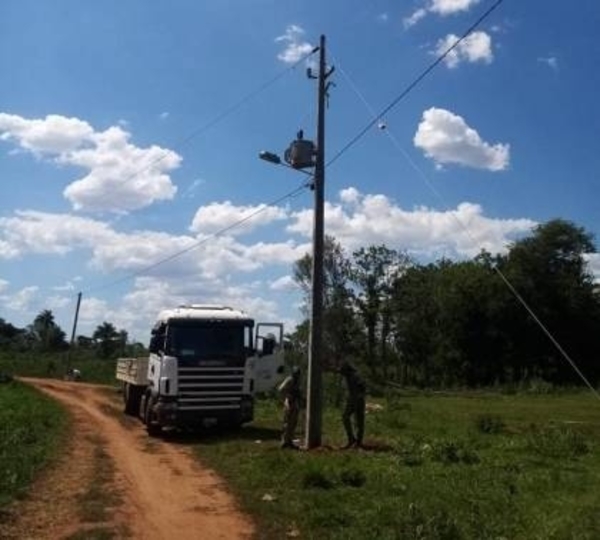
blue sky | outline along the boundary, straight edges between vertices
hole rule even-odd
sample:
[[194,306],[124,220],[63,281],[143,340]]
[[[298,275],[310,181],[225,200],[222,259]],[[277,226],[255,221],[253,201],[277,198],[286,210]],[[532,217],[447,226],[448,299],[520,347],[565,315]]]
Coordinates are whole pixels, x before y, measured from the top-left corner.
[[[52,309],[63,329],[70,331],[77,291],[83,291],[80,332],[88,334],[106,319],[143,341],[158,309],[182,303],[223,303],[246,309],[257,319],[298,321],[300,296],[289,278],[293,262],[310,248],[312,191],[272,204],[303,181],[301,174],[257,160],[262,148],[282,153],[300,127],[313,139],[317,88],[305,76],[305,62],[290,68],[325,33],[329,63],[336,67],[327,118],[327,157],[332,157],[392,100],[493,2],[483,0],[345,1],[237,0],[122,2],[4,0],[0,6],[0,162],[0,317],[24,327],[43,309]],[[443,63],[326,171],[326,229],[349,250],[372,243],[385,243],[423,260],[471,257],[483,248],[498,253],[537,224],[556,217],[572,220],[599,237],[599,127],[598,84],[600,5],[592,0],[574,3],[505,1]],[[255,218],[217,237],[213,234],[262,208]],[[147,271],[152,263],[193,246],[185,255]],[[590,255],[591,269],[600,276],[600,258]]]

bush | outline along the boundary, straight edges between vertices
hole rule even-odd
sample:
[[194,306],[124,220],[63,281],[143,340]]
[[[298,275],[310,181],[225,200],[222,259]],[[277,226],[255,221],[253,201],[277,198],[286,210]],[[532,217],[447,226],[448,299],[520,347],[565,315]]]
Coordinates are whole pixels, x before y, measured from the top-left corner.
[[459,441],[446,441],[442,440],[433,444],[432,449],[432,458],[437,461],[447,464],[457,464],[461,463],[466,464],[475,464],[480,462],[480,459],[477,453],[473,450],[467,447],[466,443]]
[[346,469],[341,472],[340,476],[340,480],[342,484],[347,486],[354,487],[361,487],[365,484],[366,480],[366,476],[361,470],[357,469]]
[[302,487],[305,489],[317,488],[318,489],[331,489],[334,487],[334,483],[328,476],[328,471],[322,468],[314,466],[306,471],[305,472],[302,479]]
[[497,415],[487,414],[483,414],[476,417],[475,422],[476,427],[479,432],[487,434],[497,434],[502,432],[505,428],[505,424],[501,417]]
[[527,448],[541,456],[556,458],[575,458],[586,454],[590,452],[590,445],[584,435],[566,426],[557,426],[553,425],[542,428],[532,425],[530,428],[530,432],[527,437]]

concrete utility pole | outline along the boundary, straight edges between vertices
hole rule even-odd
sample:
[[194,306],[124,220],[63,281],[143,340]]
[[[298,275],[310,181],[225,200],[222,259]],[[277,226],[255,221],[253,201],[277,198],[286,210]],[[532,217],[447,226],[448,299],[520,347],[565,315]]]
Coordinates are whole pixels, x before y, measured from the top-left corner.
[[318,93],[318,109],[316,155],[314,182],[314,214],[311,309],[308,367],[308,398],[306,420],[306,447],[310,449],[321,445],[322,424],[322,375],[323,353],[322,341],[323,327],[324,258],[324,194],[325,172],[325,101],[328,88],[327,79],[333,72],[333,67],[327,70],[326,59],[325,36],[321,34],[319,50]]
[[322,350],[324,273],[324,194],[325,172],[325,104],[329,88],[333,83],[326,81],[334,71],[334,67],[326,68],[325,36],[321,34],[319,47],[314,48],[312,53],[319,51],[319,60],[318,75],[314,75],[310,67],[307,71],[309,78],[318,80],[318,101],[317,140],[316,145],[311,141],[305,140],[303,130],[298,131],[296,139],[284,153],[285,165],[278,154],[267,151],[260,151],[259,156],[262,160],[278,165],[282,165],[310,175],[305,169],[314,169],[313,185],[314,195],[314,218],[313,241],[311,311],[308,362],[308,399],[306,419],[306,448],[311,449],[321,445],[322,420],[322,374],[323,354]]
[[70,345],[67,355],[67,368],[71,368],[71,355],[75,340],[76,336],[76,332],[80,307],[82,295],[82,292],[78,292],[77,301],[72,330]]

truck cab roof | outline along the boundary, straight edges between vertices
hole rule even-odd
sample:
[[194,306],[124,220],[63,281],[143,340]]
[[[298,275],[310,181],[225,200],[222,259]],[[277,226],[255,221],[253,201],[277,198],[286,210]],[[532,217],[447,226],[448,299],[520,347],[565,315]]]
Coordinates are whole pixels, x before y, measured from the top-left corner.
[[248,314],[241,310],[237,310],[227,306],[207,304],[192,304],[190,305],[181,305],[176,308],[168,309],[161,311],[158,316],[158,322],[167,322],[174,319],[203,320],[219,320],[252,321]]

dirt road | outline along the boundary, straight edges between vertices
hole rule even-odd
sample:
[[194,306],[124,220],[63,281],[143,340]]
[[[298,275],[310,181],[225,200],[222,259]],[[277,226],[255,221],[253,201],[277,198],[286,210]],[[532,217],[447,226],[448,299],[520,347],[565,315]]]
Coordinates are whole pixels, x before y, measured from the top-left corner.
[[191,455],[188,447],[149,438],[140,422],[123,415],[115,391],[102,386],[45,379],[24,379],[29,383],[61,402],[70,410],[74,422],[71,440],[64,457],[54,469],[42,476],[26,500],[18,504],[18,517],[6,535],[15,538],[59,538],[124,537],[150,539],[229,539],[252,538],[254,531],[252,521],[240,512],[235,502],[215,473],[202,467]]

